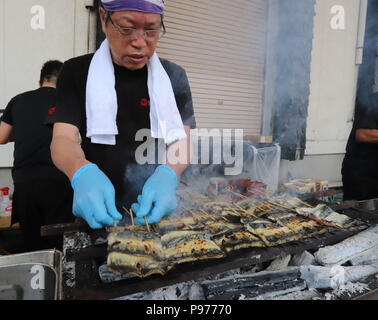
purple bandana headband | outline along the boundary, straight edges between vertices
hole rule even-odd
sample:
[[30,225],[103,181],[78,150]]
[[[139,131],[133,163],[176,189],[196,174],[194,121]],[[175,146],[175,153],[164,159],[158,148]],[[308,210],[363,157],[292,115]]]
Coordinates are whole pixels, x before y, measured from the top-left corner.
[[124,11],[128,10],[133,11],[137,11],[149,13],[163,14],[164,8],[164,0],[102,0],[102,3],[106,11],[116,12],[117,11]]

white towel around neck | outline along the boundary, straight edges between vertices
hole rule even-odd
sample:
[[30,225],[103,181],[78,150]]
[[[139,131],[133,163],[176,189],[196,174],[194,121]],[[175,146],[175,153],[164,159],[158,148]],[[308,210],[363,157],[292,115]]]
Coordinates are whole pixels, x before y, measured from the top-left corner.
[[[92,143],[111,145],[115,145],[118,132],[116,121],[118,107],[116,90],[115,89],[115,79],[114,68],[108,42],[106,38],[93,57],[89,68],[86,89],[87,137],[90,138]],[[172,86],[170,79],[155,52],[147,64],[148,72],[148,79],[147,83],[150,99],[150,114],[151,136],[154,138],[163,138],[166,144],[168,145],[178,140],[186,138],[186,135],[181,117],[178,110]]]

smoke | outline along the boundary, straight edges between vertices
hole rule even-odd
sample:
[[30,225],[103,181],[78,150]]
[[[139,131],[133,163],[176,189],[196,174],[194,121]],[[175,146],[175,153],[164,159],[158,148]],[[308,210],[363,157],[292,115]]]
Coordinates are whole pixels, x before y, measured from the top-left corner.
[[[280,144],[282,148],[282,159],[295,160],[299,158],[303,159],[306,140],[307,111],[310,92],[310,75],[312,44],[314,26],[315,4],[314,0],[308,1],[286,0],[279,2],[277,36],[275,48],[272,48],[275,59],[271,59],[276,63],[275,71],[274,92],[274,141]],[[301,150],[299,156],[297,150]]]
[[368,108],[375,112],[378,112],[378,0],[370,0],[368,6],[365,35],[364,44],[364,48],[363,63],[359,69],[358,87],[357,94],[358,106],[362,108]]

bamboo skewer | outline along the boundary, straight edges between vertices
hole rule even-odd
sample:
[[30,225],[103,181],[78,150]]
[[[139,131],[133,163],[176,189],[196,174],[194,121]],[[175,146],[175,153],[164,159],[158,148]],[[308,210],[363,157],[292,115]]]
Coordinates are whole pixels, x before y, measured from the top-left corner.
[[135,225],[133,215],[131,207],[129,212],[124,206],[123,208],[126,212],[127,213],[130,215],[132,223],[132,226],[135,227]]
[[145,220],[148,232],[151,232],[147,219],[146,215],[144,218]]
[[130,207],[130,214],[132,222],[132,226],[135,227],[135,222],[134,221],[132,209]]
[[315,207],[313,206],[312,206],[304,202],[297,198],[296,201],[308,207],[313,208]]
[[291,208],[279,203],[277,203],[271,200],[268,200],[269,203],[276,206],[289,210],[293,210],[293,208]]
[[216,218],[205,211],[206,210],[201,209],[201,213],[202,211],[207,217],[208,215],[210,219],[214,221],[216,221]]
[[229,192],[243,199],[247,199],[248,197],[236,192],[230,190],[226,192]]

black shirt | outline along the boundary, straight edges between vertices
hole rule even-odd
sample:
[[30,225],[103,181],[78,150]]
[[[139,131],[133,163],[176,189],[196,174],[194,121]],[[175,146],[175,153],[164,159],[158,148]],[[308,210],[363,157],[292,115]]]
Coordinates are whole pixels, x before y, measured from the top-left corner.
[[370,143],[362,143],[356,141],[356,131],[359,129],[378,129],[378,113],[377,106],[369,106],[362,104],[357,101],[356,107],[354,124],[349,137],[346,148],[346,155],[348,158],[368,164],[368,168],[361,168],[361,170],[371,170],[376,168],[376,164],[378,160],[378,144]]
[[342,166],[342,170],[344,194],[344,200],[351,200],[349,199],[360,200],[378,197],[378,172],[377,168],[378,154],[378,144],[374,143],[365,143],[356,141],[356,131],[359,129],[378,129],[378,100],[376,96],[371,96],[371,98],[365,102],[357,101],[356,103],[354,123],[347,143],[346,152]]
[[[57,103],[55,112],[47,122],[51,123],[62,122],[78,126],[82,140],[82,148],[88,160],[98,165],[101,170],[109,177],[116,190],[116,203],[118,207],[124,206],[129,207],[141,191],[145,181],[153,172],[157,165],[140,165],[136,163],[135,152],[140,145],[146,141],[147,137],[142,141],[135,141],[136,132],[141,129],[150,129],[150,118],[149,97],[147,83],[148,72],[146,67],[136,71],[132,71],[114,64],[116,85],[115,86],[118,103],[117,121],[118,133],[115,146],[92,143],[86,136],[86,85],[89,67],[94,54],[90,54],[68,60],[64,65],[57,83]],[[184,69],[177,65],[161,58],[162,65],[170,78],[175,96],[178,109],[185,125],[195,128],[196,124],[193,112],[192,98],[188,80]],[[156,146],[160,142],[155,139],[151,139]]]
[[50,151],[50,147],[52,136],[52,128],[45,125],[46,116],[54,110],[55,104],[55,89],[50,87],[43,87],[36,90],[23,93],[13,98],[8,104],[2,117],[2,121],[13,126],[12,133],[15,144],[14,155],[14,164],[12,170],[12,174],[14,183],[23,182],[38,179],[67,179],[67,177],[55,167],[51,159]]

